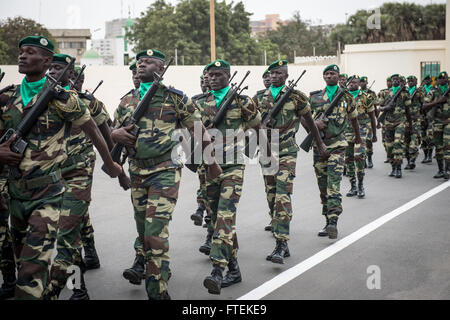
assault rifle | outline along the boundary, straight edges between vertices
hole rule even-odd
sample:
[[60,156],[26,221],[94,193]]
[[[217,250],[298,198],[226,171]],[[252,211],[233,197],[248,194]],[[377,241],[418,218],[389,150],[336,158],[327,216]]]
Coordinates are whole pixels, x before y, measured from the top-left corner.
[[72,90],[75,86],[75,85],[79,80],[84,72],[84,71],[86,67],[86,65],[83,65],[78,75],[74,81],[70,80],[70,89]]
[[0,83],[2,81],[5,75],[5,72],[2,72],[0,75]]
[[405,87],[404,85],[401,85],[400,88],[392,98],[387,105],[383,106],[384,110],[382,110],[383,113],[377,118],[378,123],[384,123],[386,117],[388,112],[394,107],[397,100],[401,93],[404,91]]
[[[328,116],[331,115],[334,110],[340,102],[341,99],[348,91],[347,87],[350,82],[356,77],[352,76],[353,77],[349,78],[347,82],[345,87],[335,96],[328,107],[323,113],[318,115],[315,119],[316,120],[323,120],[327,119]],[[309,132],[308,134],[301,144],[300,147],[302,149],[306,152],[309,152],[312,146],[313,142],[313,136],[312,132]],[[324,134],[321,130],[320,133],[323,139],[324,138]]]

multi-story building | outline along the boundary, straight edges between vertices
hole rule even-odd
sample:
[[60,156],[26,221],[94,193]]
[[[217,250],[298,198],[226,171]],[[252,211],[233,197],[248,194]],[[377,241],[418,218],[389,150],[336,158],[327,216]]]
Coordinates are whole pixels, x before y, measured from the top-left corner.
[[91,33],[89,29],[49,29],[50,34],[53,36],[56,41],[56,46],[59,52],[62,53],[67,54],[76,58],[76,64],[78,64],[86,51],[86,42],[91,39]]
[[264,20],[254,21],[250,21],[250,25],[252,32],[252,36],[255,36],[266,33],[266,32],[277,29],[279,25],[279,23],[284,23],[280,18],[280,14],[269,14],[267,15],[266,15]]

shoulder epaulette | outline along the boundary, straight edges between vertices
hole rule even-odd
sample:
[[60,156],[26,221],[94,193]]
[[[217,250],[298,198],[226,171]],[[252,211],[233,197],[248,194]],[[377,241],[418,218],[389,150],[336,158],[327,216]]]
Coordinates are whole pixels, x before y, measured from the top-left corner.
[[262,89],[264,90],[260,90],[256,92],[256,95],[264,93],[267,89]]
[[135,89],[131,89],[130,91],[125,94],[125,95],[120,98],[121,101],[123,99],[130,94],[132,94]]
[[180,96],[184,96],[184,93],[181,91],[174,88],[169,87],[165,88],[170,92],[176,94]]
[[197,100],[201,99],[205,97],[207,97],[208,93],[201,93],[203,94],[199,94],[192,97],[191,100]]
[[322,90],[318,90],[316,91],[310,92],[310,96],[312,96],[322,92]]

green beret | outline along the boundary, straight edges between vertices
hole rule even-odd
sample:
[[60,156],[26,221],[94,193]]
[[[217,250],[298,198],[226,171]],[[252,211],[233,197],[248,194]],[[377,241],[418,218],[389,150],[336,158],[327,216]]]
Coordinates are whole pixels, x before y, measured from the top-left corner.
[[200,75],[200,79],[204,79],[204,75],[202,75],[204,74]]
[[333,64],[328,66],[324,69],[323,74],[324,74],[328,71],[330,71],[328,70],[334,71],[338,73],[340,73],[340,68],[335,64]]
[[349,78],[347,74],[345,73],[343,73],[338,76],[343,77],[347,79]]
[[278,60],[274,62],[268,67],[268,71],[272,71],[271,70],[287,66],[288,65],[288,61],[286,60]]
[[54,44],[48,39],[42,36],[30,36],[22,39],[19,43],[19,49],[23,46],[33,46],[41,48],[46,50],[52,53],[54,52]]
[[360,79],[361,81],[366,82],[368,81],[368,77],[366,76],[361,76]]
[[404,76],[400,76],[400,79],[404,81],[406,81],[406,78]]
[[137,61],[135,62],[129,66],[129,70],[133,71],[134,70],[137,68]]
[[78,75],[80,72],[81,71],[81,67],[79,66],[75,66],[74,68],[74,72]]
[[213,67],[217,68],[230,70],[230,65],[227,61],[223,60],[215,60],[206,66],[206,70],[208,70]]
[[428,80],[426,79],[432,80],[432,78],[430,74],[429,74],[425,75],[426,76],[422,79],[424,80]]
[[70,62],[72,58],[71,56],[64,54],[54,54],[53,57],[52,63],[58,63],[68,65]]
[[142,57],[148,57],[158,59],[164,61],[165,61],[166,57],[163,53],[157,50],[148,49],[148,50],[141,51],[136,57],[137,61],[138,60]]
[[358,75],[354,75],[351,77],[347,77],[347,79],[349,79],[353,77],[355,78],[353,79],[361,80],[359,76]]
[[408,80],[412,79],[417,81],[417,77],[413,75],[411,75],[407,77],[407,81]]
[[446,71],[442,71],[442,73],[441,71],[438,77],[436,78],[441,79],[448,77],[448,75]]
[[392,78],[391,77],[387,77],[386,81],[392,81]]
[[262,76],[263,78],[267,75],[271,73],[270,72],[269,69],[266,69],[263,74]]
[[394,75],[390,75],[392,76],[390,77],[392,81],[392,78],[396,77],[400,78],[400,75],[398,74],[393,74]]

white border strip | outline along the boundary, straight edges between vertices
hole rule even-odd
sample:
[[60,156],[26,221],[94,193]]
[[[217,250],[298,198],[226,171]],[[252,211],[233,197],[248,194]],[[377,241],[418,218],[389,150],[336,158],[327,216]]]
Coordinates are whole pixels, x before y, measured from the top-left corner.
[[405,204],[370,223],[362,227],[358,230],[344,238],[336,242],[307,259],[301,262],[295,266],[285,271],[241,297],[236,300],[259,300],[302,274],[357,241],[383,225],[398,216],[404,213],[423,202],[444,190],[450,187],[450,181],[447,181]]

